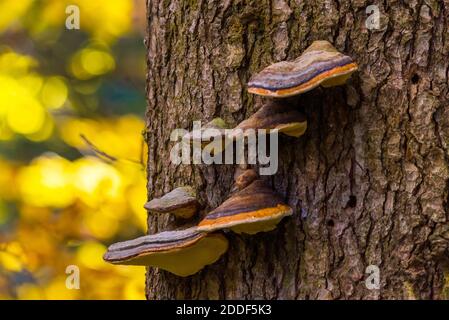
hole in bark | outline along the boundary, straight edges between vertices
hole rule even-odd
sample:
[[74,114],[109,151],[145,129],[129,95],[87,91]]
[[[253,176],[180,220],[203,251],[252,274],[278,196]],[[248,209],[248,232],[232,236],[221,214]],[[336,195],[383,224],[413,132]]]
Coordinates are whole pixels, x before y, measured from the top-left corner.
[[356,196],[352,195],[350,195],[346,205],[346,208],[355,208],[357,203],[357,199]]
[[327,226],[330,227],[334,227],[335,224],[333,220],[331,219],[327,221]]
[[415,73],[412,77],[411,80],[412,84],[416,84],[418,83],[420,78],[418,74]]

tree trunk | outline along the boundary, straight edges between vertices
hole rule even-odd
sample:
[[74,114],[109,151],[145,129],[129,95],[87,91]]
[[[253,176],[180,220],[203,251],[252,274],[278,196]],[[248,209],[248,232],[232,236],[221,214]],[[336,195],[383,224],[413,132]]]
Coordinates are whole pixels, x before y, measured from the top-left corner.
[[[365,25],[367,1],[357,0],[148,0],[148,64],[147,87],[148,103],[146,141],[149,147],[148,198],[162,195],[177,186],[189,184],[195,187],[204,206],[201,216],[218,206],[228,197],[236,167],[232,165],[174,165],[170,163],[170,133],[177,128],[191,129],[194,120],[208,121],[220,116],[233,127],[254,113],[267,99],[246,93],[246,84],[250,76],[272,63],[296,58],[314,40],[328,40],[340,51],[352,57],[360,67],[345,86],[331,88],[318,88],[297,97],[299,107],[308,118],[308,131],[298,139],[280,135],[278,173],[267,179],[294,209],[294,215],[283,220],[274,231],[251,236],[226,233],[230,243],[229,250],[218,262],[187,278],[181,278],[161,270],[147,269],[147,299],[443,299],[449,297],[449,221],[449,4],[448,0],[402,1],[376,1],[381,11],[380,29],[368,30]],[[149,215],[149,233],[181,227],[172,217]],[[368,289],[365,283],[368,265],[378,266],[380,271],[380,289]]]

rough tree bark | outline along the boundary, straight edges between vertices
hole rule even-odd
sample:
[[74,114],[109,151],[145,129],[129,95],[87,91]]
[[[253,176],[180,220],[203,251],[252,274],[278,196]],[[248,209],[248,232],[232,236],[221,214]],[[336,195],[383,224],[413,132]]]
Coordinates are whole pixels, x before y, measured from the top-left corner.
[[[176,128],[190,129],[194,120],[209,121],[218,115],[233,126],[251,115],[266,99],[247,94],[246,84],[251,74],[274,62],[296,58],[313,40],[328,40],[359,63],[360,69],[345,86],[326,89],[318,88],[297,98],[298,107],[307,115],[309,127],[306,134],[299,139],[280,137],[279,172],[268,180],[296,211],[293,217],[283,220],[275,231],[250,236],[229,234],[230,250],[215,264],[188,278],[180,278],[160,270],[147,270],[147,299],[250,299],[370,299],[395,298],[441,299],[449,297],[449,225],[449,89],[449,1],[435,0],[390,1],[332,0],[147,0],[148,31],[147,35],[148,57],[147,96],[148,100],[146,140],[149,146],[148,181],[148,197],[160,196],[179,185],[190,184],[198,189],[205,212],[218,206],[227,196],[232,184],[235,167],[231,165],[171,165],[169,159],[171,131]],[[367,30],[365,8],[371,4],[378,4],[381,14],[381,29]],[[149,233],[180,227],[172,218],[149,216]],[[372,264],[380,267],[380,290],[368,290],[365,285],[365,268]]]

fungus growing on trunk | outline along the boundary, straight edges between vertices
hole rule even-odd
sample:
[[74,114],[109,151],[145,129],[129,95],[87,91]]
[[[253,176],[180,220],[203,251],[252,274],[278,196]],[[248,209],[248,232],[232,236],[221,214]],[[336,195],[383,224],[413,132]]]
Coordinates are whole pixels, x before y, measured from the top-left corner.
[[260,177],[254,169],[245,169],[237,168],[234,177],[235,182],[230,192],[234,192],[239,191],[245,188],[249,185],[254,181]]
[[250,117],[240,123],[237,127],[233,129],[230,135],[231,139],[242,135],[245,136],[245,131],[252,129],[256,130],[261,129],[265,129],[269,131],[273,130],[277,130],[280,132],[290,136],[297,137],[303,135],[307,127],[307,121],[304,115],[293,106],[285,102],[277,101],[271,101],[262,107]]
[[242,190],[233,195],[217,208],[209,213],[198,225],[198,230],[205,232],[229,228],[235,232],[253,234],[273,230],[282,218],[292,214],[292,208],[287,205],[276,193],[261,180],[256,180]]
[[341,85],[345,83],[352,73],[359,68],[352,58],[337,51],[335,47],[327,41],[314,41],[298,58],[293,61],[284,61],[273,64],[269,66],[251,78],[248,84],[248,92],[255,94],[282,98],[297,95],[310,90],[320,85],[327,87]]
[[201,120],[193,121],[193,126],[190,132],[184,129],[177,129],[173,130],[170,136],[170,140],[177,143],[170,149],[170,159],[173,164],[189,164],[192,162],[196,164],[204,163],[209,164],[214,163],[218,163],[222,157],[222,151],[232,142],[227,137],[227,124],[220,118],[216,118],[203,126]]
[[226,130],[228,127],[224,120],[220,118],[215,118],[203,126],[199,130],[195,130],[195,125],[194,130],[188,133],[184,136],[182,140],[186,143],[190,143],[191,141],[195,144],[196,143],[204,149],[212,154],[218,153],[224,150],[224,149],[229,142],[226,141]]
[[211,234],[198,232],[196,226],[183,230],[167,231],[152,235],[143,236],[135,239],[117,243],[110,245],[104,256],[104,260],[113,264],[132,265],[148,266],[157,267],[179,276],[188,276],[196,273],[208,265],[217,261],[221,255],[227,251],[228,245],[227,239],[221,234],[217,233]]
[[197,213],[199,206],[199,204],[196,198],[196,193],[193,188],[188,186],[179,187],[159,198],[154,199],[148,202],[144,205],[145,209],[152,213],[166,213],[173,214],[177,217],[187,219],[191,217]]
[[228,127],[224,120],[220,118],[215,118],[203,126],[202,126],[199,132],[192,131],[187,134],[183,137],[183,140],[189,140],[200,141],[203,145],[208,143],[211,139],[218,138],[224,136],[226,127],[227,129]]

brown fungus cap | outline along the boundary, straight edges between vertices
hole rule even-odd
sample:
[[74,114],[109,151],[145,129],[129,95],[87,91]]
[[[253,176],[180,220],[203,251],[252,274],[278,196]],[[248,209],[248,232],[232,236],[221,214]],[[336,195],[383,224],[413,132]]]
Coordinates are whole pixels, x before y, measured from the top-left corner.
[[335,86],[344,84],[351,74],[358,69],[358,65],[352,58],[337,51],[335,47],[327,41],[314,41],[298,58],[293,61],[284,61],[273,64],[264,69],[259,73],[253,76],[248,83],[248,92],[264,96],[278,97],[282,98],[297,95],[310,90],[320,85],[324,87]]
[[177,188],[170,192],[164,195],[163,197],[154,199],[148,202],[144,205],[145,209],[152,213],[166,213],[173,214],[178,217],[186,219],[191,217],[197,213],[199,206],[199,204],[196,198],[196,193],[194,188],[187,186]]
[[250,117],[242,122],[234,129],[230,135],[233,138],[241,136],[242,133],[244,137],[248,129],[256,129],[276,130],[290,136],[297,137],[303,135],[307,127],[307,122],[306,118],[302,113],[298,111],[296,107],[283,101],[270,101],[262,107]]
[[[183,142],[198,141],[201,143],[202,148],[208,148],[208,151],[212,154],[223,151],[229,142],[226,138],[226,130],[228,126],[225,121],[221,118],[215,118],[203,126],[202,126],[200,131],[201,135],[195,135],[193,131],[188,133],[182,137]],[[211,145],[210,142],[214,142]]]
[[229,228],[235,232],[253,234],[273,230],[282,218],[292,214],[292,208],[287,205],[276,193],[261,180],[256,180],[247,187],[233,195],[217,208],[209,213],[198,225],[198,230],[205,232]]
[[202,233],[198,232],[196,226],[183,230],[167,231],[152,235],[149,235],[126,241],[113,244],[109,247],[103,258],[104,260],[113,264],[132,265],[148,266],[157,267],[179,276],[188,276],[196,273],[202,269],[207,265],[211,264],[218,260],[221,255],[227,251],[228,245],[228,241],[223,235],[218,233],[212,234]]
[[193,131],[186,134],[183,138],[183,140],[198,140],[202,139],[201,142],[206,145],[211,139],[216,138],[224,137],[225,131],[228,127],[224,120],[220,118],[214,118],[214,119],[201,127],[201,137],[194,135]]
[[253,169],[245,169],[237,168],[237,169],[234,176],[235,182],[232,188],[231,192],[234,192],[239,191],[245,188],[249,185],[254,181],[259,178],[259,176],[257,172]]

